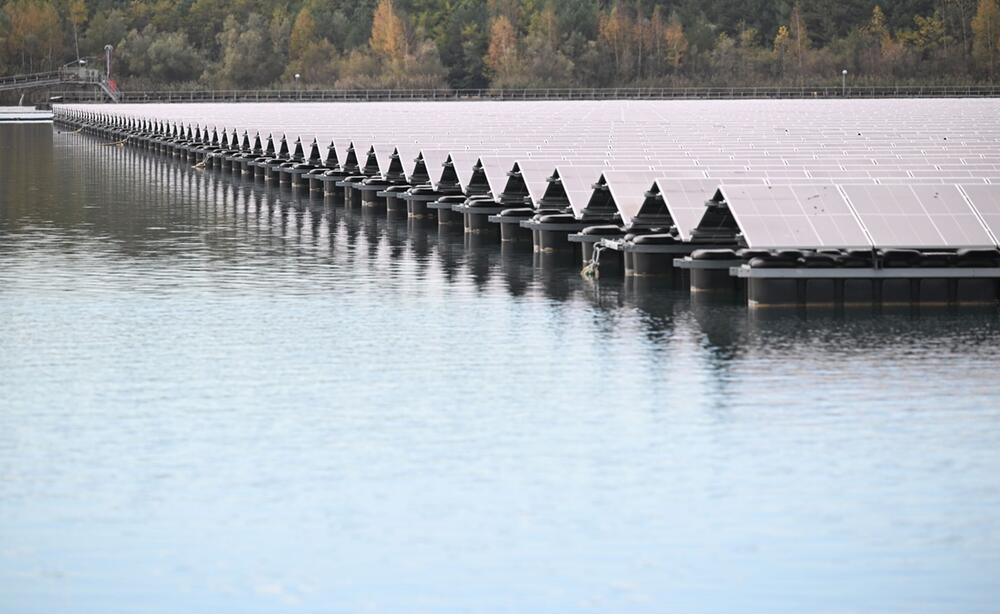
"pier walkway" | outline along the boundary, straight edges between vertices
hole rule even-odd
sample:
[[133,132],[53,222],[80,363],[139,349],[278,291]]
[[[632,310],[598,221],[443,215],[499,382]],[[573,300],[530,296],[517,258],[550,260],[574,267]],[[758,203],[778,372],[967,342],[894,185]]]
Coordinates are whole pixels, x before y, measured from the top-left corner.
[[72,67],[52,71],[5,76],[0,77],[0,92],[9,91],[21,91],[40,88],[51,88],[73,86],[93,86],[93,91],[64,90],[59,92],[60,97],[74,100],[78,99],[105,102],[120,102],[121,92],[113,81],[106,78],[99,70],[86,68]]

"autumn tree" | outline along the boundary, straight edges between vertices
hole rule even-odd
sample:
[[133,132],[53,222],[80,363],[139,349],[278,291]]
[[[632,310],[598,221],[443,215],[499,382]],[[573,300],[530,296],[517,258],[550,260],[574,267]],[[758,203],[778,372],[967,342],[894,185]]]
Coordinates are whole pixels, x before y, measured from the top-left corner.
[[775,61],[776,70],[778,77],[783,77],[787,74],[789,62],[792,55],[792,44],[790,31],[787,25],[780,25],[774,39],[772,48]]
[[663,37],[665,52],[665,58],[668,64],[674,72],[678,71],[684,63],[689,49],[689,44],[682,25],[676,14],[671,16],[670,20],[663,32]]
[[294,60],[298,58],[312,45],[318,41],[315,22],[309,9],[306,6],[299,11],[293,24],[289,44],[289,52],[290,58]]
[[789,25],[780,25],[773,42],[773,53],[777,74],[781,77],[787,79],[792,74],[801,85],[803,81],[810,45],[809,37],[799,4],[797,3],[793,6],[789,19]]
[[[100,56],[108,43],[126,55],[120,73],[124,89],[158,85],[157,80],[200,80],[208,87],[262,87],[280,84],[299,72],[304,83],[350,87],[412,87],[423,84],[478,88],[491,85],[604,87],[721,84],[828,84],[846,67],[860,83],[885,83],[895,80],[959,83],[997,78],[1000,68],[998,0],[847,0],[832,3],[819,0],[728,0],[703,3],[669,0],[287,0],[0,0],[0,74],[57,67],[75,57]],[[163,67],[150,63],[150,52],[163,59]]]
[[973,38],[972,55],[977,67],[993,81],[996,77],[998,65],[1000,61],[1000,22],[1000,0],[979,0],[977,11],[971,23]]
[[810,48],[810,41],[804,18],[803,18],[800,6],[797,2],[793,7],[790,15],[788,33],[791,53],[795,68],[797,78],[801,86],[804,79],[808,52]]
[[914,20],[915,28],[902,34],[898,37],[902,43],[913,46],[925,59],[929,56],[951,44],[951,37],[947,34],[945,22],[938,10],[932,16],[915,16]]
[[307,83],[333,83],[337,77],[336,63],[337,59],[337,51],[330,41],[318,34],[316,23],[308,6],[304,6],[299,12],[293,24],[289,41],[289,61],[284,73],[284,78],[289,81],[297,74],[301,75]]
[[35,70],[54,67],[56,63],[61,61],[62,30],[58,14],[52,3],[46,0],[13,0],[5,5],[3,10],[7,26],[7,33],[5,39],[7,53],[12,57],[19,57],[21,70],[29,72]]
[[956,46],[956,39],[948,33],[946,22],[940,10],[936,10],[931,16],[914,16],[914,28],[897,32],[896,39],[903,51],[909,69],[927,72],[942,72],[949,69],[948,63],[961,61],[962,49]]
[[490,38],[485,63],[491,73],[493,86],[503,87],[511,85],[515,78],[518,68],[518,40],[510,19],[504,15],[500,15],[492,19],[490,27]]
[[894,67],[901,57],[902,45],[893,37],[888,25],[886,15],[880,6],[876,5],[867,24],[860,29],[865,43],[865,56],[863,65],[867,73],[881,76],[892,73]]
[[373,16],[371,29],[370,44],[371,49],[387,63],[393,73],[402,73],[405,67],[405,61],[408,50],[404,22],[395,10],[392,0],[379,0]]
[[492,23],[493,18],[504,17],[510,22],[516,32],[522,27],[522,18],[525,11],[521,0],[486,0],[485,4]]
[[602,15],[599,22],[599,40],[611,51],[615,74],[624,80],[628,80],[632,78],[631,62],[629,50],[632,43],[631,38],[633,27],[630,18],[619,3],[615,3],[608,14]]

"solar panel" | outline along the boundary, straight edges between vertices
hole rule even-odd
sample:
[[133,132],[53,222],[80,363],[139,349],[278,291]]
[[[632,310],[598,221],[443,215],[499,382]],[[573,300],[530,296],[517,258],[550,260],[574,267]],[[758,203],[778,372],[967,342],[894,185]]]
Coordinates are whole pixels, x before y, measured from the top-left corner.
[[630,170],[628,171],[605,171],[604,176],[623,222],[626,227],[631,226],[645,200],[645,193],[660,173],[659,171],[649,170]]
[[[648,101],[300,103],[292,107],[283,103],[118,105],[110,115],[166,121],[185,129],[220,123],[263,134],[317,135],[321,142],[334,142],[341,163],[347,160],[345,148],[352,141],[361,164],[373,144],[381,173],[388,169],[387,155],[398,149],[405,173],[412,173],[418,150],[423,152],[431,179],[437,180],[449,151],[463,186],[468,186],[476,160],[504,159],[504,164],[487,164],[486,178],[496,191],[506,179],[506,160],[517,160],[531,197],[537,202],[548,186],[546,180],[558,165],[573,210],[579,217],[596,196],[592,186],[603,174],[625,223],[653,201],[644,198],[651,181],[622,182],[616,174],[655,171],[664,204],[685,239],[704,213],[703,203],[720,183],[729,186],[751,184],[801,188],[839,185],[855,194],[850,198],[865,214],[886,246],[923,242],[932,247],[977,245],[996,238],[982,224],[997,224],[988,203],[981,212],[963,210],[951,184],[963,184],[968,201],[984,199],[1000,178],[1000,100],[988,99],[894,100],[745,100],[729,103],[710,101]],[[686,178],[698,183],[703,176],[711,179],[689,192],[684,189]],[[789,234],[788,218],[772,232]],[[608,203],[605,191],[594,202]],[[978,183],[981,194],[968,189]],[[92,109],[84,105],[59,108]],[[603,215],[603,205],[591,207]]]
[[518,158],[518,164],[520,169],[531,199],[536,202],[542,198],[548,185],[548,179],[552,174],[556,167],[561,161],[554,159]]
[[481,154],[463,149],[452,149],[449,151],[460,185],[463,190],[467,188],[473,174],[475,166],[479,160]]
[[870,248],[871,244],[864,230],[839,191],[833,185],[741,186],[724,185],[719,188],[740,228],[748,246],[752,248]]
[[993,246],[994,242],[956,185],[880,185],[870,186],[853,185],[841,187],[877,248],[921,248],[932,249]]
[[718,186],[718,181],[709,179],[680,179],[658,178],[656,183],[665,204],[682,240],[691,241],[691,231],[698,226],[705,212],[705,202],[711,198]]
[[374,149],[376,158],[380,169],[384,174],[390,167],[392,155],[396,148],[392,143],[381,142],[371,145]]
[[964,185],[960,187],[992,235],[995,243],[1000,239],[1000,185]]
[[406,179],[409,181],[415,168],[417,159],[421,152],[419,144],[412,142],[401,141],[397,146],[397,149]]
[[494,197],[499,197],[506,187],[508,179],[507,173],[511,171],[517,159],[512,156],[498,156],[483,156],[480,159],[490,190]]
[[598,181],[603,171],[603,167],[587,166],[576,166],[560,164],[557,168],[565,192],[575,215],[580,217],[589,202],[594,190],[592,185]]

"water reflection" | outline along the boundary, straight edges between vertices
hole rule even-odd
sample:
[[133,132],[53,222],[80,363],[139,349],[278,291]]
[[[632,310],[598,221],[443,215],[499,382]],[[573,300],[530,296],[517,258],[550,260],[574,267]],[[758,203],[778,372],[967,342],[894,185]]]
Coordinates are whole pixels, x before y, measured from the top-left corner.
[[293,592],[307,612],[380,606],[394,612],[421,601],[464,612],[502,601],[517,610],[570,610],[594,603],[615,610],[772,610],[778,594],[790,610],[909,611],[940,602],[946,610],[988,609],[995,603],[1000,409],[998,311],[750,311],[739,301],[666,289],[658,279],[581,278],[578,263],[536,255],[522,246],[488,244],[429,222],[385,216],[198,169],[180,162],[42,126],[0,126],[0,476],[0,610],[103,611],[122,585],[145,587],[145,611],[199,611],[223,598],[238,611],[268,611],[274,585]]
[[61,252],[71,252],[98,241],[108,257],[156,260],[165,265],[197,256],[235,266],[267,267],[311,258],[310,267],[348,267],[360,278],[472,285],[481,294],[503,287],[511,297],[540,296],[556,302],[585,301],[593,308],[592,322],[599,331],[612,331],[623,317],[635,317],[645,338],[655,345],[669,342],[679,321],[694,327],[717,368],[739,358],[755,342],[786,348],[822,331],[850,331],[844,339],[859,339],[868,334],[885,335],[883,323],[902,317],[924,337],[951,333],[940,321],[955,322],[955,326],[995,327],[996,309],[967,313],[906,310],[905,315],[860,309],[834,313],[779,310],[747,311],[742,302],[668,289],[657,279],[607,277],[598,281],[582,280],[576,260],[558,255],[534,254],[523,246],[504,244],[463,233],[458,225],[437,226],[436,221],[401,218],[365,208],[345,208],[319,196],[194,168],[187,163],[130,148],[114,146],[81,134],[64,133],[44,125],[2,126],[4,147],[0,149],[2,231],[9,237],[0,250],[33,249],[33,242],[16,240],[19,234],[33,235],[42,227]]

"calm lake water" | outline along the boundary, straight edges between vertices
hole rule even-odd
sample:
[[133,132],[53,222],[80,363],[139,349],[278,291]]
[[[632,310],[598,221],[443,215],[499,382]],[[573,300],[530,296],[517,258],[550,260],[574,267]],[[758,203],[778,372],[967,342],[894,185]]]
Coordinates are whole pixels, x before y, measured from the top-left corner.
[[740,305],[695,302],[688,294],[614,280],[586,281],[571,267],[540,267],[528,252],[465,244],[464,237],[331,207],[192,169],[182,164],[45,126],[0,126],[0,612],[548,611],[985,612],[1000,609],[1000,319],[996,310],[871,313],[752,313]]

